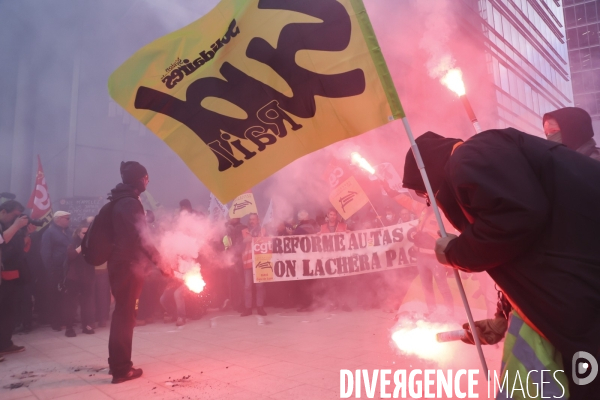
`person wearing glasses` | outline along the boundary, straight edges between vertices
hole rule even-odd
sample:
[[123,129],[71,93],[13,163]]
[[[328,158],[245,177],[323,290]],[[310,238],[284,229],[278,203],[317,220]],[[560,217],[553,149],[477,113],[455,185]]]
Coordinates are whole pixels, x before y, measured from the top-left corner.
[[70,223],[70,213],[63,211],[58,211],[53,214],[53,219],[49,226],[42,236],[41,251],[41,255],[48,279],[47,294],[48,308],[50,323],[53,330],[57,331],[61,331],[64,324],[63,303],[63,297],[60,287],[63,283],[65,276],[65,263],[67,259],[67,250],[72,240],[72,234],[69,229]]

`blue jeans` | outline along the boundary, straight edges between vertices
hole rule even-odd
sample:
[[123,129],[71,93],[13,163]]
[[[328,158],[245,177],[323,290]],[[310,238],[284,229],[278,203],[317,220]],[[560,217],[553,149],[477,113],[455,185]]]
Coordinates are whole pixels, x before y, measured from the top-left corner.
[[264,303],[265,295],[265,283],[258,283],[254,284],[253,279],[253,273],[252,269],[244,269],[244,279],[245,283],[244,288],[245,308],[252,308],[252,286],[255,285],[256,289],[256,307],[263,307]]
[[175,316],[175,315],[179,318],[186,318],[185,301],[184,296],[186,288],[185,284],[181,283],[181,285],[177,286],[171,286],[167,287],[160,298],[160,302],[162,305],[170,315]]

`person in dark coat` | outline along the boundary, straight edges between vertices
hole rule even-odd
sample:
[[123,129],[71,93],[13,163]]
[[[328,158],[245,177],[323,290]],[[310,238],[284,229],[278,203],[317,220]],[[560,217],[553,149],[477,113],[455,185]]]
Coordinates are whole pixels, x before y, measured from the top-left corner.
[[15,345],[12,341],[12,335],[15,327],[14,312],[17,295],[18,283],[22,266],[26,263],[24,251],[24,237],[23,228],[28,225],[28,218],[21,215],[25,208],[20,203],[14,200],[8,200],[0,204],[0,361],[4,360],[3,356],[7,354],[16,353],[24,351],[26,347]]
[[87,334],[95,334],[93,327],[95,319],[94,288],[95,270],[94,266],[86,262],[81,253],[81,244],[84,236],[88,229],[88,225],[84,222],[75,230],[72,241],[67,250],[68,262],[68,266],[65,283],[66,291],[64,301],[65,319],[66,329],[65,336],[74,337],[77,335],[73,329],[78,302],[80,304],[82,333]]
[[583,109],[575,107],[566,107],[545,114],[543,117],[543,128],[548,140],[563,144],[569,148],[600,162],[600,148],[598,148],[593,138],[594,134],[592,122],[590,115]]
[[248,228],[240,222],[240,218],[230,218],[226,225],[227,239],[227,251],[231,265],[229,269],[229,299],[231,302],[231,307],[235,310],[241,312],[244,310],[244,277],[242,255],[244,251],[244,244],[243,231]]
[[61,331],[64,323],[63,294],[59,287],[64,282],[65,274],[65,265],[67,258],[67,249],[71,242],[71,231],[69,230],[70,218],[70,213],[63,211],[58,211],[53,214],[53,219],[49,226],[42,236],[41,250],[40,250],[46,273],[47,281],[47,297],[50,322],[52,329],[56,331]]
[[[510,128],[501,130],[489,130],[474,136],[464,143],[457,139],[448,139],[431,132],[422,135],[417,141],[438,205],[461,235],[438,239],[435,249],[439,262],[467,272],[488,272],[523,321],[560,352],[572,400],[596,398],[600,390],[600,378],[585,386],[574,384],[571,365],[574,354],[584,350],[600,361],[600,247],[597,240],[600,227],[600,163],[563,146]],[[403,185],[427,197],[414,156],[410,150],[406,157]]]
[[136,300],[139,298],[142,287],[145,267],[150,259],[155,265],[161,265],[160,257],[155,247],[148,242],[147,224],[143,207],[138,195],[144,192],[149,181],[146,168],[134,161],[121,162],[120,169],[122,180],[111,192],[109,199],[113,204],[112,209],[113,241],[114,245],[107,266],[111,290],[115,299],[115,307],[112,317],[109,340],[109,366],[113,376],[112,383],[119,383],[138,378],[142,375],[143,370],[134,368],[131,360],[133,333],[136,318],[135,311]]

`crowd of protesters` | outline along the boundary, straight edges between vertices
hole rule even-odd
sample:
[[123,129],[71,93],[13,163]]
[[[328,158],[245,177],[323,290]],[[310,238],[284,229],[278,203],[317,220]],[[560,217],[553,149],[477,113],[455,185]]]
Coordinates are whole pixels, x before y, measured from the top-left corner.
[[[202,260],[202,270],[206,280],[211,280],[203,308],[188,304],[190,293],[182,281],[172,277],[165,277],[150,268],[146,268],[137,307],[137,325],[144,325],[159,319],[184,325],[189,314],[194,318],[202,315],[206,308],[234,309],[243,316],[250,315],[255,305],[259,315],[266,315],[265,305],[309,311],[322,305],[332,308],[352,309],[345,296],[351,278],[338,278],[335,283],[285,282],[270,284],[254,284],[250,246],[253,237],[315,234],[373,228],[412,220],[416,217],[403,207],[385,209],[385,215],[379,218],[372,213],[365,213],[359,218],[343,222],[334,208],[313,217],[305,210],[300,210],[294,218],[262,226],[257,213],[241,218],[232,218],[222,222],[223,227],[214,231],[224,234],[213,239],[214,251],[227,255],[216,260]],[[24,208],[11,194],[4,192],[0,206],[0,221],[4,232],[3,255],[3,298],[10,298],[10,307],[1,307],[5,311],[11,309],[11,324],[1,324],[5,330],[27,333],[36,328],[47,325],[55,331],[65,331],[65,336],[74,337],[79,333],[75,327],[79,323],[82,334],[93,334],[96,328],[107,327],[111,303],[111,295],[107,265],[93,266],[87,263],[81,254],[81,242],[94,216],[72,224],[70,213],[56,210],[50,223],[41,228],[30,224]],[[209,218],[193,209],[189,200],[181,200],[180,211],[194,214],[203,218]],[[152,231],[155,222],[153,213],[146,209],[146,219]],[[9,346],[4,341],[0,343],[0,352],[6,353]],[[330,299],[321,298],[316,293],[324,293],[331,289]],[[19,271],[18,275],[10,275],[10,270]],[[269,296],[265,295],[269,285]],[[8,286],[15,286],[9,292]]]
[[[161,320],[181,326],[189,319],[201,318],[209,309],[235,310],[243,317],[252,315],[255,306],[258,315],[267,316],[266,306],[293,309],[302,312],[318,309],[352,311],[354,307],[397,310],[414,278],[420,277],[429,314],[440,311],[452,316],[455,304],[447,280],[451,270],[440,265],[433,250],[437,236],[437,223],[425,200],[393,191],[382,181],[382,188],[393,202],[380,214],[370,205],[343,222],[334,208],[312,215],[304,208],[284,219],[263,224],[255,212],[245,217],[213,220],[219,226],[211,232],[209,256],[201,251],[199,259],[207,289],[198,294],[191,292],[182,280],[166,272],[160,255],[152,245],[145,244],[137,221],[141,218],[150,235],[158,229],[152,210],[144,210],[139,198],[148,183],[148,172],[138,162],[121,163],[122,182],[111,191],[114,248],[108,262],[97,266],[88,263],[82,253],[82,241],[94,219],[93,215],[73,225],[68,211],[56,211],[47,225],[40,227],[27,217],[23,205],[10,193],[0,193],[0,249],[2,272],[0,287],[0,357],[26,349],[12,342],[13,332],[27,332],[48,325],[54,331],[65,331],[66,337],[75,337],[79,334],[94,334],[96,329],[106,327],[110,321],[111,297],[114,305],[109,345],[110,363],[114,384],[141,376],[131,363],[131,344],[134,326],[141,326]],[[413,221],[416,229],[414,237],[416,267],[332,279],[308,280],[254,284],[251,245],[253,238],[262,237],[323,234],[375,228]],[[600,154],[594,144],[589,145],[589,133],[572,145],[567,115],[559,110],[544,117],[544,128],[549,140],[566,141],[568,146],[593,158]],[[194,210],[190,201],[185,199],[180,202],[180,215],[188,214],[208,220],[209,216]],[[434,281],[442,296],[444,305],[437,305],[433,290]]]

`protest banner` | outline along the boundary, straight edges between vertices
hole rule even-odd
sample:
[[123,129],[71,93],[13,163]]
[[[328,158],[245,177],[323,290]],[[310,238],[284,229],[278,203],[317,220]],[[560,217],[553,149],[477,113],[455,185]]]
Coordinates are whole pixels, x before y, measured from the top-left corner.
[[413,245],[411,231],[416,226],[416,220],[405,223],[382,228],[341,233],[253,238],[252,249],[254,277],[254,282],[269,282],[329,278],[369,273],[417,265]]

